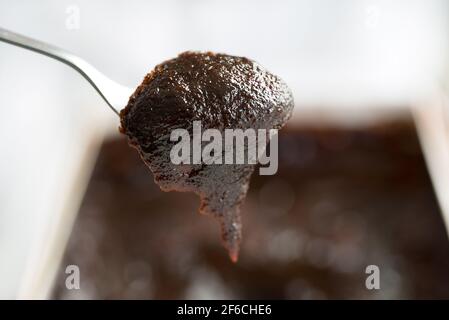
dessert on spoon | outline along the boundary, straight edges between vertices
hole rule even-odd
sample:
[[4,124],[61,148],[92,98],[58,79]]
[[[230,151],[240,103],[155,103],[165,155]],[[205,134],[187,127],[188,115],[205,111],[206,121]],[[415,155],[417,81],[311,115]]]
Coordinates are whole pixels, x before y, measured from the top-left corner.
[[[293,109],[293,99],[290,89],[282,80],[248,58],[208,52],[186,52],[173,59],[163,62],[147,75],[135,91],[125,87],[109,79],[85,61],[75,55],[56,47],[0,28],[0,40],[49,56],[70,66],[80,73],[96,90],[116,114],[120,116],[120,131],[127,135],[130,145],[137,149],[142,159],[152,172],[156,183],[165,191],[195,192],[201,199],[200,212],[216,218],[220,224],[223,242],[232,261],[237,262],[242,232],[240,206],[245,198],[251,176],[257,163],[265,153],[265,148],[269,142],[273,130],[280,129],[290,117]],[[179,150],[188,151],[181,161],[174,161],[173,156],[180,139],[191,143],[183,144]],[[203,137],[198,127],[206,130],[212,143],[202,140],[198,142],[198,133]],[[230,130],[239,133],[241,139],[236,135],[231,135],[231,143],[225,138]],[[244,152],[243,157],[239,155],[239,150]]]

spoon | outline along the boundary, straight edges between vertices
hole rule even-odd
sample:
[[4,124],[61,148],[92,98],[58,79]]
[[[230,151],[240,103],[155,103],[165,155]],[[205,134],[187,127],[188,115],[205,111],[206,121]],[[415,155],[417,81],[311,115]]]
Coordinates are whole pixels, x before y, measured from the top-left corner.
[[27,49],[48,56],[68,65],[80,73],[94,88],[100,95],[115,114],[119,115],[119,110],[126,106],[133,91],[132,89],[121,85],[107,77],[96,69],[90,64],[81,58],[67,51],[46,43],[12,32],[0,27],[0,41],[1,41]]

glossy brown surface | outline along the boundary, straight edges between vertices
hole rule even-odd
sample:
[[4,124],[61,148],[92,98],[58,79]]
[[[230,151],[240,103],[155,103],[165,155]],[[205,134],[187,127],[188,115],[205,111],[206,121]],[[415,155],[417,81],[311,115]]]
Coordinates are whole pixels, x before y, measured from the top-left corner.
[[232,260],[237,261],[241,236],[240,206],[247,192],[249,180],[254,169],[254,165],[247,164],[235,165],[224,164],[220,165],[188,164],[175,165],[170,160],[170,151],[176,143],[169,140],[172,130],[183,128],[192,133],[192,121],[199,120],[203,129],[218,129],[221,133],[226,129],[276,129],[282,127],[290,116],[293,108],[293,100],[290,90],[284,82],[249,59],[221,54],[186,52],[157,66],[143,81],[131,98],[128,105],[121,113],[121,130],[128,136],[130,144],[137,148],[142,158],[153,173],[155,180],[164,191],[196,192],[201,198],[200,212],[217,218],[220,222],[224,243]]
[[[218,229],[213,219],[197,218],[198,198],[190,193],[161,192],[137,154],[130,152],[125,139],[108,140],[102,148],[69,242],[55,285],[54,298],[63,299],[82,298],[275,298],[298,299],[323,298],[360,298],[365,299],[388,298],[449,298],[449,243],[413,126],[407,122],[388,124],[369,128],[345,130],[326,128],[285,128],[279,135],[279,170],[276,176],[253,175],[246,202],[242,207],[245,236],[242,242],[242,254],[237,264],[231,263],[223,253],[216,235]],[[81,290],[66,290],[64,269],[71,263],[80,267]],[[372,264],[380,267],[380,290],[367,290],[365,286],[365,267]]]

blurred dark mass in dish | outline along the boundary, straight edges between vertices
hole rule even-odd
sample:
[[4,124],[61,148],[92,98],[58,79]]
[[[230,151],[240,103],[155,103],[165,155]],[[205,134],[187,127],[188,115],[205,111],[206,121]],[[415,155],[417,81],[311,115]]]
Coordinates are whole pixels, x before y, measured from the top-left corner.
[[[253,175],[247,201],[242,208],[244,231],[241,260],[235,265],[224,255],[216,235],[218,227],[212,219],[196,219],[199,199],[190,193],[163,193],[152,180],[151,175],[136,153],[130,152],[125,138],[115,138],[104,143],[68,244],[55,284],[53,299],[95,298],[99,299],[126,298],[146,299],[257,298],[304,299],[351,298],[369,299],[386,298],[449,298],[449,244],[442,219],[425,165],[413,124],[405,120],[377,125],[361,129],[346,129],[287,126],[279,135],[279,172],[273,176]],[[65,267],[72,264],[80,266],[81,290],[67,290],[65,284]],[[367,265],[377,265],[380,269],[380,290],[368,290],[365,286]]]

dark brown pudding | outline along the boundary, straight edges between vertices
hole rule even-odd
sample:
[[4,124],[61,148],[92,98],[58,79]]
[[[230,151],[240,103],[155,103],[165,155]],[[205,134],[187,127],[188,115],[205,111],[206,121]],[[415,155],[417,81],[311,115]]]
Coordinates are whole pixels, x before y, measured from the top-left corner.
[[241,236],[241,222],[239,207],[247,192],[250,177],[256,165],[250,164],[173,164],[170,159],[170,152],[176,143],[169,139],[174,129],[185,129],[192,134],[194,121],[200,121],[203,129],[218,129],[221,133],[226,129],[277,129],[283,126],[290,116],[293,108],[292,94],[286,84],[278,77],[268,72],[256,63],[246,58],[219,54],[186,52],[173,59],[156,66],[155,70],[148,74],[132,96],[126,108],[121,111],[121,131],[128,136],[130,144],[138,150],[142,158],[153,173],[156,183],[165,191],[195,192],[201,199],[200,212],[215,217],[220,221],[224,243],[232,260],[237,261]]
[[[394,123],[390,122],[368,127],[352,127],[340,128],[302,125],[297,128],[291,120],[279,136],[279,170],[275,176],[253,175],[245,202],[242,206],[242,217],[245,230],[238,264],[232,264],[221,251],[213,220],[193,217],[197,207],[197,197],[190,193],[166,194],[151,180],[149,171],[135,152],[129,152],[126,140],[118,136],[104,142],[56,278],[52,299],[449,299],[449,241],[411,117]],[[367,290],[365,268],[373,263],[381,268],[381,290]],[[78,265],[81,271],[81,290],[67,290],[67,265]]]

